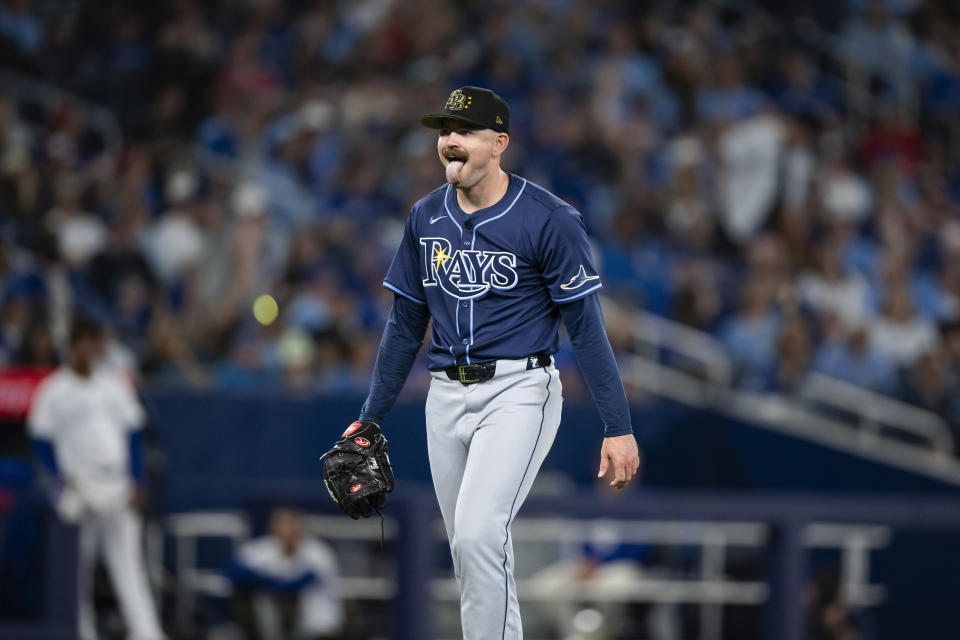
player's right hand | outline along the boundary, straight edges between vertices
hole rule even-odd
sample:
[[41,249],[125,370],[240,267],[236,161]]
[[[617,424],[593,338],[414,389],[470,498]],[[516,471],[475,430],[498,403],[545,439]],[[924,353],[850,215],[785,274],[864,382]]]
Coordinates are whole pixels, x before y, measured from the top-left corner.
[[640,466],[640,458],[638,445],[633,434],[626,435],[610,437],[604,439],[601,451],[601,461],[597,478],[605,477],[609,471],[613,471],[613,478],[609,485],[618,489],[624,488],[637,473]]

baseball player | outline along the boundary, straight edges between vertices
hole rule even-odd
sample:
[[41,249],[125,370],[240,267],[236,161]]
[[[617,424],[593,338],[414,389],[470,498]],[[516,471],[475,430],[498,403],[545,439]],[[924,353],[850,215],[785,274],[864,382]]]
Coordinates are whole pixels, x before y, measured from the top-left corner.
[[83,640],[96,639],[92,586],[93,574],[98,551],[102,551],[131,640],[159,640],[163,637],[148,584],[140,545],[142,521],[138,511],[143,495],[140,487],[144,477],[141,430],[145,413],[137,399],[131,382],[115,371],[95,367],[101,348],[100,331],[95,325],[82,321],[71,328],[69,362],[42,381],[33,399],[28,418],[28,427],[37,457],[55,479],[59,488],[56,507],[61,519],[79,524],[79,604],[78,635]]
[[621,379],[605,332],[597,295],[602,285],[593,263],[581,215],[574,208],[537,185],[500,169],[501,158],[509,143],[510,112],[504,100],[488,89],[466,86],[451,92],[441,112],[422,117],[421,124],[439,131],[437,150],[448,182],[418,201],[411,210],[400,246],[382,285],[396,294],[374,367],[370,392],[359,417],[328,457],[336,465],[327,487],[353,517],[381,509],[393,484],[392,475],[375,482],[373,491],[358,479],[370,474],[341,471],[350,455],[365,455],[372,468],[383,469],[385,458],[367,452],[385,446],[379,428],[407,378],[431,318],[433,323],[427,362],[432,378],[425,407],[431,472],[452,552],[455,574],[460,589],[462,630],[465,640],[515,640],[523,637],[513,571],[512,522],[527,495],[558,431],[563,393],[552,355],[558,350],[558,328],[562,317],[587,383],[601,414],[604,429],[599,478],[611,473],[610,484],[622,489],[639,468],[639,455]]
[[342,607],[338,594],[339,568],[333,549],[324,542],[305,532],[302,515],[294,509],[278,508],[271,512],[268,535],[243,543],[239,549],[235,560],[228,569],[227,576],[232,582],[240,620],[245,625],[247,640],[257,640],[273,638],[298,638],[316,640],[338,637],[342,626]]

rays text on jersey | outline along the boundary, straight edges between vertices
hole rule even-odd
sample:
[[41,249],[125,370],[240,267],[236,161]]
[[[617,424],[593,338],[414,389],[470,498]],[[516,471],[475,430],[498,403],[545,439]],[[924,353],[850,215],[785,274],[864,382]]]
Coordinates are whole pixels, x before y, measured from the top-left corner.
[[508,290],[516,286],[518,279],[515,254],[503,251],[485,251],[462,249],[453,251],[450,241],[445,238],[424,237],[419,240],[423,250],[424,277],[422,281],[424,287],[438,286],[447,294],[459,300],[473,299],[483,296],[491,289]]

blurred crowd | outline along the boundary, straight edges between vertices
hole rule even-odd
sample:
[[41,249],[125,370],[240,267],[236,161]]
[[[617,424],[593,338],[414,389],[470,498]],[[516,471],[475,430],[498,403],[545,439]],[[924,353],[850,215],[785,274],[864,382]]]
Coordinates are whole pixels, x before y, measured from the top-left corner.
[[[814,370],[935,410],[960,431],[960,9],[947,0],[849,0],[837,2],[707,2],[352,0],[171,0],[133,5],[120,1],[6,0],[0,3],[0,57],[5,67],[73,95],[44,101],[0,88],[0,364],[56,364],[72,316],[82,312],[107,324],[113,357],[157,384],[255,389],[278,385],[310,392],[364,391],[391,296],[379,287],[411,203],[443,182],[433,134],[419,126],[419,115],[435,110],[452,88],[466,84],[492,87],[511,105],[513,126],[506,167],[554,191],[584,212],[604,276],[606,294],[622,305],[668,317],[714,335],[729,352],[738,385],[749,390],[791,392]],[[265,292],[279,301],[280,317],[267,327],[254,320],[250,303]],[[123,138],[117,142],[89,104],[103,105],[115,115]],[[629,349],[629,331],[613,331],[616,349]]]

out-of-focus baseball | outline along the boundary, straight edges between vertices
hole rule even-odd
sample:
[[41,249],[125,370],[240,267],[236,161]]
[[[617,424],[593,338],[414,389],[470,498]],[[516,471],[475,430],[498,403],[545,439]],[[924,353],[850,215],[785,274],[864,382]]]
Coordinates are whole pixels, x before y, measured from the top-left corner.
[[278,302],[269,294],[263,294],[256,298],[253,304],[253,313],[256,320],[263,325],[269,325],[275,321],[279,312]]

